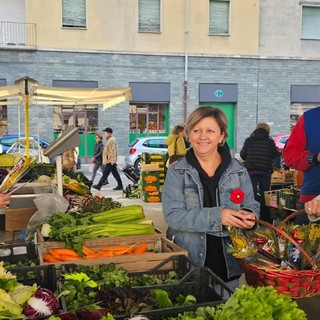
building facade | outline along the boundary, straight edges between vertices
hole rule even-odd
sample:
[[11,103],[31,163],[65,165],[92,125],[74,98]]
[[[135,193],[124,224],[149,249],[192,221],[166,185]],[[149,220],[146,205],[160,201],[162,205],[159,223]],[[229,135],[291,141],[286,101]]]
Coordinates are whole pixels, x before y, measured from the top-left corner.
[[[245,139],[260,121],[269,123],[273,133],[287,133],[304,110],[316,106],[320,100],[319,48],[320,44],[320,28],[317,24],[320,19],[320,1],[293,1],[215,0],[56,0],[41,0],[41,7],[37,0],[11,0],[9,5],[4,5],[5,0],[1,0],[3,9],[0,14],[0,85],[10,85],[23,76],[28,76],[38,81],[41,85],[63,87],[121,87],[130,86],[132,90],[132,100],[105,110],[100,106],[76,106],[72,107],[30,106],[30,134],[38,134],[49,142],[67,125],[78,125],[82,134],[81,156],[88,157],[92,156],[94,132],[112,126],[119,145],[119,154],[124,155],[127,151],[129,142],[138,136],[169,134],[172,127],[178,123],[184,123],[188,114],[200,105],[214,105],[225,111],[228,117],[230,138],[228,142],[235,153],[240,150]],[[8,106],[2,113],[8,120],[7,133],[16,133],[24,130],[24,117],[23,106]]]

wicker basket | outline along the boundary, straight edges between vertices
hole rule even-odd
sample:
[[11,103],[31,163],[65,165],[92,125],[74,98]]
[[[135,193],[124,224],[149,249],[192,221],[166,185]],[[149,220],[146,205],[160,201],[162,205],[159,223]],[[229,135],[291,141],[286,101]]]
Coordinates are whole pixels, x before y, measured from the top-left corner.
[[299,214],[303,213],[305,211],[301,210],[290,215],[277,227],[261,220],[257,220],[258,223],[272,229],[278,233],[278,234],[287,239],[299,249],[301,253],[308,261],[312,267],[312,270],[305,270],[283,269],[279,264],[270,262],[266,265],[261,265],[256,262],[243,259],[239,260],[245,275],[247,284],[254,287],[261,286],[272,286],[280,293],[289,295],[292,299],[315,296],[320,294],[320,271],[316,264],[302,247],[290,236],[283,231],[283,227],[288,220]]

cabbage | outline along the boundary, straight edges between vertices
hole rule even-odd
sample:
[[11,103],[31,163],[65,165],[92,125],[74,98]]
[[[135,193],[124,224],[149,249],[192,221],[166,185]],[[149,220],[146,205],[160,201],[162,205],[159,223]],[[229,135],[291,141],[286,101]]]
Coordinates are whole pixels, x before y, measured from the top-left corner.
[[43,288],[39,288],[35,293],[34,296],[29,299],[25,305],[23,311],[23,313],[27,316],[41,317],[46,316],[57,313],[59,309],[60,306],[58,301],[51,290]]
[[51,183],[51,178],[49,176],[45,175],[40,175],[37,180],[39,182],[47,182]]
[[63,183],[64,185],[68,185],[69,183],[71,178],[69,176],[65,175],[63,175]]
[[37,284],[32,285],[34,286],[30,286],[19,284],[14,288],[14,289],[12,293],[10,293],[11,298],[19,305],[23,306],[25,302],[27,302],[30,297],[36,292],[37,288]]
[[8,293],[1,289],[0,290],[0,318],[3,319],[12,319],[21,318],[22,314],[22,307],[15,303]]

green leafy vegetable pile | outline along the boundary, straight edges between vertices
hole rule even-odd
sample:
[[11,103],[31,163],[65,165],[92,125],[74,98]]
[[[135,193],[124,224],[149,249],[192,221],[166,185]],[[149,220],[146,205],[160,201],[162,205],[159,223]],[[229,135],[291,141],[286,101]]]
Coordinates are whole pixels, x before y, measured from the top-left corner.
[[193,319],[202,320],[256,320],[260,319],[267,320],[307,320],[306,314],[303,310],[299,309],[297,303],[288,296],[283,294],[278,294],[276,290],[271,286],[254,288],[249,286],[243,286],[240,288],[236,289],[235,293],[223,304],[218,305],[216,308],[212,307],[201,307],[194,311],[185,312],[169,319],[170,320],[189,320]]

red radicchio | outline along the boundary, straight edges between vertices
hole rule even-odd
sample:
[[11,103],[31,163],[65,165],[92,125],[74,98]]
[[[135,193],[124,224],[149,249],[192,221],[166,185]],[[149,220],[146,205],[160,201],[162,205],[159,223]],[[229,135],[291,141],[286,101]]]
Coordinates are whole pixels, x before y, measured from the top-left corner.
[[23,311],[24,315],[28,316],[32,316],[39,317],[51,315],[57,313],[60,307],[59,303],[54,294],[51,290],[43,288],[39,288],[35,293],[27,302],[24,307]]

